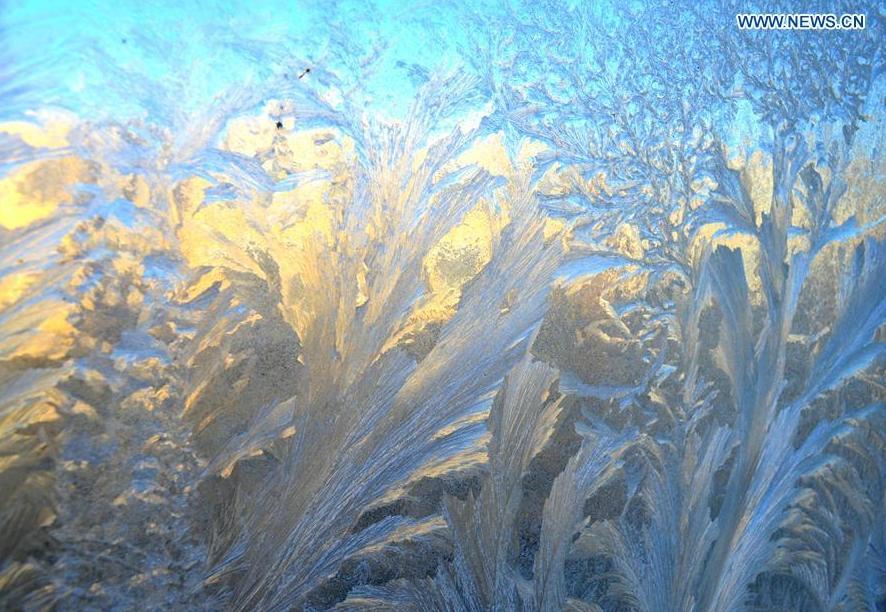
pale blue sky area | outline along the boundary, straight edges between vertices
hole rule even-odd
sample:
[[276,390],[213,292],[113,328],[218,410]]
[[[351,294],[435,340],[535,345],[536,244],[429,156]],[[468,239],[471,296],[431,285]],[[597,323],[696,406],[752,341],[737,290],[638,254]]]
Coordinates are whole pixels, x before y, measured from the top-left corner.
[[[478,57],[470,39],[507,38],[506,28],[519,28],[523,11],[534,11],[533,20],[544,22],[551,11],[568,12],[581,1],[559,2],[508,0],[335,0],[0,0],[0,120],[20,118],[29,110],[59,105],[87,119],[127,121],[138,117],[174,129],[211,114],[224,115],[260,107],[269,99],[290,97],[304,68],[311,67],[310,88],[321,95],[335,90],[356,106],[390,117],[402,117],[423,80],[435,70],[463,69]],[[590,38],[597,28],[612,25],[609,0],[581,5],[594,24],[581,31]],[[730,136],[736,141],[756,128],[746,107]],[[548,68],[541,64],[521,67],[536,81]],[[569,63],[582,45],[568,45],[561,60]],[[556,25],[545,42],[559,54]],[[480,71],[496,69],[480,60]]]
[[[237,1],[133,1],[40,0],[7,2],[0,11],[0,64],[6,64],[6,86],[0,90],[5,102],[0,112],[6,119],[34,106],[60,105],[85,114],[156,115],[172,102],[180,113],[196,112],[212,98],[239,87],[255,87],[273,93],[275,79],[292,78],[302,67],[319,65],[358,84],[356,95],[365,96],[365,103],[394,115],[402,113],[425,72],[436,67],[452,68],[461,64],[459,47],[467,27],[437,3],[384,0],[349,2]],[[494,13],[494,3],[482,11]]]

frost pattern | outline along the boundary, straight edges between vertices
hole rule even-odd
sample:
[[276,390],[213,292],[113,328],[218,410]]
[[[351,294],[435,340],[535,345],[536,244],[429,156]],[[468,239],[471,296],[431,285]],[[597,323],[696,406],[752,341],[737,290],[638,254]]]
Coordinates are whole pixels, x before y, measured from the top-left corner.
[[[10,609],[509,610],[880,610],[886,603],[886,427],[883,338],[886,304],[883,197],[882,16],[872,5],[864,32],[741,32],[731,27],[738,4],[694,8],[651,1],[630,6],[536,3],[476,9],[445,5],[422,8],[411,20],[451,18],[478,25],[461,42],[459,68],[405,66],[417,90],[403,119],[388,119],[368,105],[358,74],[382,70],[383,52],[332,19],[337,44],[313,52],[313,62],[271,50],[260,39],[224,40],[236,57],[267,59],[287,75],[312,62],[310,77],[228,90],[195,116],[186,112],[188,79],[140,80],[131,96],[155,112],[131,121],[84,117],[49,106],[24,116],[45,76],[9,53],[0,99],[9,103],[0,132],[0,599]],[[133,85],[122,66],[96,52],[107,73]]]

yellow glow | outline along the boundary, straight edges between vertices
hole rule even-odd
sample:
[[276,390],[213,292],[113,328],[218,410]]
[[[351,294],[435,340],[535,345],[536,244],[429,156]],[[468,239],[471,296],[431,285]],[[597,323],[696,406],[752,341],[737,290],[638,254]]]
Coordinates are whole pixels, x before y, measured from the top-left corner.
[[7,346],[2,348],[11,349],[11,354],[7,357],[14,357],[36,359],[45,359],[55,361],[66,357],[75,344],[75,337],[76,330],[68,320],[74,309],[73,305],[58,302],[48,304],[44,303],[38,308],[30,309],[15,320],[16,326],[20,329],[27,330],[23,339],[15,346]]
[[512,172],[512,166],[503,143],[503,133],[499,132],[479,140],[468,150],[446,167],[445,171],[451,171],[452,169],[474,164],[495,176],[509,176]]
[[636,226],[628,223],[622,223],[617,228],[615,233],[606,241],[610,248],[628,257],[639,260],[644,257],[644,251],[639,230]]
[[0,225],[11,230],[21,228],[48,217],[61,205],[72,202],[72,195],[69,188],[77,183],[91,181],[91,174],[89,164],[80,158],[71,156],[57,159],[42,160],[25,164],[0,181]]
[[462,222],[450,230],[428,254],[425,260],[425,267],[428,284],[432,291],[439,292],[454,288],[459,288],[476,275],[489,262],[492,252],[493,222],[486,202],[482,202],[466,215]]
[[758,220],[763,213],[768,213],[771,207],[773,192],[773,168],[771,159],[764,152],[756,150],[751,155],[742,171],[742,180],[753,202]]
[[21,272],[7,275],[7,276],[0,278],[0,310],[1,310],[17,302],[34,283],[38,279],[39,275],[33,272]]
[[35,148],[60,148],[68,145],[68,135],[75,122],[73,115],[58,111],[45,111],[35,114],[36,122],[20,121],[0,122],[0,133],[6,133],[20,138],[28,145]]

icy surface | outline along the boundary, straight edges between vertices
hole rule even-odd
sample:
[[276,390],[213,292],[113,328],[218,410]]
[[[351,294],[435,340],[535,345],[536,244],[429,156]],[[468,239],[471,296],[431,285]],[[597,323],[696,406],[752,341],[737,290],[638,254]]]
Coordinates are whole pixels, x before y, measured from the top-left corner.
[[[867,15],[864,32],[739,32],[733,23],[738,3],[605,2],[143,3],[120,2],[17,2],[0,8],[0,608],[34,610],[583,610],[587,611],[880,610],[886,606],[886,395],[883,347],[886,299],[882,10],[873,4],[827,8]],[[793,11],[775,3],[754,10]]]

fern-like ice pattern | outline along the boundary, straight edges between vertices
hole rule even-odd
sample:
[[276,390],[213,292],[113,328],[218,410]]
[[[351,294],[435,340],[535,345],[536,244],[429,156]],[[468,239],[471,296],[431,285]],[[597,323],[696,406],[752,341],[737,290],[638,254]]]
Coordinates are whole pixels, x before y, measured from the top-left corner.
[[[827,12],[866,14],[864,31],[740,31],[733,22],[742,2],[515,2],[139,5],[127,2],[58,7],[34,1],[10,5],[0,13],[0,603],[3,609],[584,611],[883,610],[886,606],[886,468],[884,144],[883,9],[874,4],[827,6]],[[796,13],[790,3],[771,2],[754,11]]]

